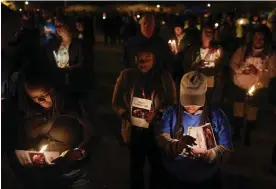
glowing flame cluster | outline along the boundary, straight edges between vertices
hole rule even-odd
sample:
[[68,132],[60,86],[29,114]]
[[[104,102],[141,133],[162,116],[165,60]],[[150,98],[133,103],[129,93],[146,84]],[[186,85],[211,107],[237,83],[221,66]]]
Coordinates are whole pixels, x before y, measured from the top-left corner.
[[248,95],[250,96],[253,96],[255,91],[258,89],[263,87],[263,84],[259,82],[258,82],[254,84],[253,85],[248,91]]
[[49,144],[42,146],[39,152],[43,152],[47,149],[48,145]]
[[254,84],[249,90],[248,92],[249,96],[253,96],[256,89]]

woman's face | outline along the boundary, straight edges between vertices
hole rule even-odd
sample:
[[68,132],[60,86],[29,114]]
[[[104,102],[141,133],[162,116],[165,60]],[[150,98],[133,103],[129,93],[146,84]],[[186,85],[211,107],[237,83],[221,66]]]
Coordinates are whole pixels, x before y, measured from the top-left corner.
[[79,22],[76,22],[76,28],[79,32],[83,32],[84,30],[83,24]]
[[213,38],[213,34],[214,36],[213,31],[213,29],[211,28],[204,28],[202,34],[202,39],[203,43],[205,41],[211,41]]
[[202,107],[200,106],[186,106],[184,107],[188,113],[193,114]]
[[57,34],[63,38],[69,37],[70,36],[69,33],[67,26],[63,23],[57,20],[56,19],[55,24]]
[[176,27],[175,26],[174,31],[176,35],[181,35],[183,33],[183,29],[180,27]]
[[51,89],[47,89],[44,87],[35,88],[31,88],[25,87],[26,92],[31,99],[36,103],[45,108],[51,108],[53,106],[53,102],[51,96],[50,97]]
[[257,49],[260,49],[264,47],[264,34],[262,33],[257,32],[254,34],[253,43],[253,47]]
[[138,68],[142,73],[146,73],[152,69],[153,65],[154,58],[152,53],[148,52],[142,52],[138,54],[138,60],[137,64]]

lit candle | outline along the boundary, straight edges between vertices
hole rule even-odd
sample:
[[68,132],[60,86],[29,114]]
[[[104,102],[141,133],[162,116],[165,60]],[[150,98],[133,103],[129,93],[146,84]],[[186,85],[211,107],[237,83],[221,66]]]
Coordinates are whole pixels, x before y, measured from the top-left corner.
[[178,52],[176,44],[176,41],[174,40],[169,40],[168,43],[170,45],[171,49],[171,51],[175,53],[176,54]]
[[253,96],[256,88],[255,87],[255,83],[248,91],[248,95],[251,96]]
[[48,145],[49,144],[42,146],[39,152],[43,152],[47,149]]

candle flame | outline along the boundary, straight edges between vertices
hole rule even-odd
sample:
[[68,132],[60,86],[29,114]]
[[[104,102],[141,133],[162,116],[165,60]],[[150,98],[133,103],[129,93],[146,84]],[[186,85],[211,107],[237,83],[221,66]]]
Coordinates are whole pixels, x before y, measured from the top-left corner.
[[249,89],[248,94],[251,96],[253,96],[256,89],[255,84]]
[[43,152],[47,149],[48,145],[49,144],[42,146],[39,152]]

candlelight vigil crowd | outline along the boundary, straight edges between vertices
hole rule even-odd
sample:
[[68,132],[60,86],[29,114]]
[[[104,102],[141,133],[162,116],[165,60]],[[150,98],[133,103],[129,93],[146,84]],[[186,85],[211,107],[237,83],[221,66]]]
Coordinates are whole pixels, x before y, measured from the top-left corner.
[[[15,12],[2,9],[2,30],[20,22],[20,28],[14,36],[5,39],[7,33],[2,33],[2,40],[8,40],[8,52],[2,45],[1,52],[1,65],[2,159],[2,165],[7,164],[18,184],[18,188],[35,189],[57,188],[64,189],[94,189],[90,174],[95,170],[89,166],[91,161],[101,161],[94,158],[103,137],[99,129],[106,127],[102,117],[98,116],[101,105],[96,94],[104,95],[105,91],[98,88],[99,83],[104,83],[105,79],[98,80],[95,69],[97,52],[97,31],[101,30],[103,37],[102,48],[108,49],[100,56],[109,58],[107,65],[115,64],[109,53],[109,49],[122,48],[121,69],[112,84],[113,95],[108,98],[109,107],[121,122],[115,126],[120,132],[121,145],[128,150],[128,162],[118,160],[108,164],[128,164],[128,189],[226,189],[221,179],[221,167],[227,163],[235,153],[235,148],[240,144],[244,149],[255,147],[252,137],[256,131],[262,130],[263,125],[258,120],[264,114],[270,115],[276,122],[276,11],[266,14],[238,14],[227,12],[215,15],[189,14],[177,14],[146,12],[127,14],[108,12],[100,15],[66,14],[62,11],[43,10],[33,12],[27,11]],[[269,152],[269,174],[275,178],[276,174],[276,143],[275,139]],[[118,170],[114,177],[119,177],[122,171]],[[106,156],[117,156],[106,151]],[[149,166],[148,175],[144,169]],[[3,10],[7,16],[3,20]],[[106,168],[102,171],[111,171]]]

